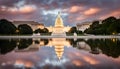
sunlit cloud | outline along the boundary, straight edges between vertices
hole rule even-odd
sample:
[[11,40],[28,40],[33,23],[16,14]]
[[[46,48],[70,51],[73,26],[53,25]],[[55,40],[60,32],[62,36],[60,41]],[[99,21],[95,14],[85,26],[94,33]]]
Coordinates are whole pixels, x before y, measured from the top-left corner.
[[19,12],[19,10],[17,8],[13,7],[12,8],[8,8],[7,11],[12,12]]
[[116,11],[115,10],[112,14],[111,12],[111,15],[116,16],[116,15],[120,15],[120,10]]
[[5,6],[1,6],[0,9],[1,7],[1,11],[6,11],[7,7]]
[[[21,19],[28,20],[32,20],[30,19],[37,21],[39,21],[45,24],[47,26],[52,25],[54,25],[49,23],[53,23],[55,19],[51,19],[51,18],[55,18],[58,13],[59,10],[62,14],[62,17],[64,17],[63,20],[64,18],[64,23],[67,25],[76,25],[74,24],[83,22],[87,21],[90,21],[98,19],[103,19],[107,17],[112,16],[118,17],[120,14],[118,9],[120,9],[119,2],[120,4],[120,0],[112,0],[108,1],[104,0],[88,0],[90,1],[82,0],[48,0],[50,1],[46,0],[0,0],[0,18],[5,18],[9,20],[13,20],[17,18],[23,20]],[[68,18],[71,17],[73,18]],[[41,18],[43,19],[40,19]]]
[[72,6],[69,10],[70,13],[76,13],[81,11],[79,10],[83,10],[83,7],[79,6]]
[[87,17],[80,16],[75,19],[78,21],[83,20]]
[[36,6],[32,5],[26,5],[24,6],[19,8],[19,11],[22,13],[28,13],[32,12],[36,10]]
[[92,15],[97,13],[101,10],[98,8],[91,8],[89,9],[85,11],[84,10],[84,15]]
[[106,19],[108,17],[112,16],[119,17],[120,13],[120,10],[116,10],[114,11],[113,11],[107,14],[101,16],[99,19]]
[[8,7],[4,6],[0,7],[2,8],[2,11],[14,12],[15,14],[15,12],[20,13],[29,13],[33,12],[38,8],[34,5],[23,5],[25,6],[17,7]]

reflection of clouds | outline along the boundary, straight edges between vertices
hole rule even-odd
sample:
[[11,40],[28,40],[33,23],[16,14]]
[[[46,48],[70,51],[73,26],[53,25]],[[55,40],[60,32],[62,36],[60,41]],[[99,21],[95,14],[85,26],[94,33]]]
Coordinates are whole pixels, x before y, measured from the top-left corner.
[[90,64],[94,65],[99,63],[98,60],[97,60],[94,58],[88,56],[84,56],[83,59]]
[[34,63],[30,62],[32,61],[26,61],[21,59],[17,59],[19,60],[16,60],[14,66],[17,68],[24,68],[22,67],[30,68],[34,67]]
[[48,58],[46,59],[45,60],[43,63],[39,62],[39,66],[42,67],[40,66],[44,66],[48,64],[55,66],[60,66],[67,62],[68,61],[70,61],[68,59],[64,58],[60,60],[56,60],[54,59],[52,60]]
[[99,62],[99,61],[95,59],[95,58],[88,55],[85,55],[81,53],[76,52],[78,53],[75,53],[76,56],[84,58],[83,59],[83,60],[90,64],[95,65],[93,64],[98,64]]
[[64,54],[68,56],[66,57],[70,58],[68,59],[72,61],[71,62],[77,66],[82,66],[80,65],[88,64],[93,65],[100,64],[100,60],[96,59],[97,58],[93,56],[88,53],[85,53],[85,52],[72,49],[72,51],[68,52],[66,53],[68,54]]
[[74,60],[71,62],[77,66],[81,66],[82,64],[83,63],[79,60]]
[[20,68],[24,66],[24,64],[22,60],[16,60],[15,65],[14,63],[15,67],[19,67]]

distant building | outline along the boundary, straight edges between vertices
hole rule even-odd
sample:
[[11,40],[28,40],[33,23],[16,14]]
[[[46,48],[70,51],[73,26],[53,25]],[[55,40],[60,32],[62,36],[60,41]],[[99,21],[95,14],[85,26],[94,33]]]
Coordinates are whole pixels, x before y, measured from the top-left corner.
[[18,25],[22,24],[26,24],[30,26],[33,30],[34,32],[35,29],[42,28],[40,29],[44,28],[44,24],[42,23],[40,23],[32,21],[13,21],[13,23],[17,28],[18,26]]
[[83,22],[85,23],[80,23],[76,24],[77,31],[78,30],[83,31],[88,28],[89,28],[92,23],[93,22]]

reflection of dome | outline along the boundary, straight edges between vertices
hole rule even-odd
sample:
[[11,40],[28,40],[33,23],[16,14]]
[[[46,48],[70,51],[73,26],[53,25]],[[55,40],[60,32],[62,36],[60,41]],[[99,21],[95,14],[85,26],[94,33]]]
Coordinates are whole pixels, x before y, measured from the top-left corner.
[[70,46],[70,44],[67,40],[66,42],[66,38],[52,38],[50,42],[49,40],[48,46],[54,46],[54,50],[56,54],[56,56],[58,57],[59,61],[63,55],[64,51],[64,46]]
[[55,46],[55,52],[58,58],[58,59],[62,59],[61,58],[64,52],[64,46],[58,45],[59,46]]

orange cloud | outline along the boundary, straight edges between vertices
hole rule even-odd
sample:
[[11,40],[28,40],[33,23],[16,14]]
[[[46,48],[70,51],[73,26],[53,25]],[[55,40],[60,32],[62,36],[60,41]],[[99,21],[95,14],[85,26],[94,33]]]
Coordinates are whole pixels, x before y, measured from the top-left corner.
[[19,10],[17,8],[11,7],[13,8],[9,8],[8,11],[13,12],[17,12]]
[[83,7],[77,6],[72,6],[69,11],[70,13],[74,13],[78,12],[83,9]]
[[81,66],[82,64],[83,63],[79,60],[74,60],[71,62],[77,66]]
[[80,16],[75,19],[78,21],[83,20],[87,17]]
[[24,5],[26,6],[20,7],[19,11],[22,13],[29,13],[35,11],[36,7],[32,5]]
[[84,56],[83,59],[87,62],[93,65],[100,63],[99,62],[98,60],[97,62],[97,60],[93,58],[88,56]]
[[104,15],[98,19],[104,19],[111,16],[116,16],[120,15],[120,9],[115,11],[114,11],[108,14]]
[[30,13],[36,10],[36,6],[32,5],[25,5],[18,8],[16,7],[11,7],[7,9],[4,9],[10,12],[17,13],[15,12],[22,13]]
[[84,15],[91,15],[95,14],[101,10],[98,8],[91,8],[89,9],[85,11],[84,10]]

